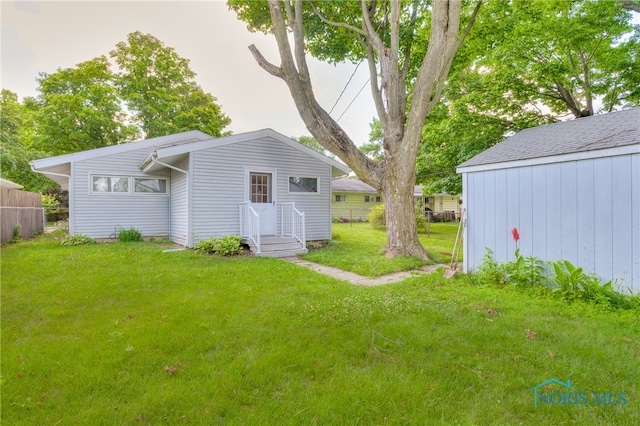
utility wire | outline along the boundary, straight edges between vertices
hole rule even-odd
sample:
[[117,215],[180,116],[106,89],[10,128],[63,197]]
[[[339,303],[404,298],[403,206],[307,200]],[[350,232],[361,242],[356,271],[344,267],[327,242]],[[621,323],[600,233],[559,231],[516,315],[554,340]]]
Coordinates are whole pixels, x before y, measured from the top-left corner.
[[354,70],[340,94],[329,112],[330,115],[336,106],[345,92],[347,88],[355,74],[359,66],[363,61],[360,61],[356,66]]
[[338,118],[336,121],[337,122],[341,121],[340,120],[345,114],[351,106],[355,101],[362,91],[367,85],[369,82],[371,78],[369,78],[361,88],[349,104],[343,112]]

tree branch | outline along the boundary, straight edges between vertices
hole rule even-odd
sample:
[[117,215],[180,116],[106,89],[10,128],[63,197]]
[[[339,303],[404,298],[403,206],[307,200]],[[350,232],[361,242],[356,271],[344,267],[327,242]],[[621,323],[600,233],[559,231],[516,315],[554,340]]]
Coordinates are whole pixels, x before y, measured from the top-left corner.
[[640,3],[636,2],[638,1],[630,0],[621,0],[621,4],[623,8],[634,11],[640,13]]
[[259,66],[272,75],[280,78],[284,78],[283,77],[282,69],[279,67],[274,65],[265,59],[264,57],[254,44],[249,46],[249,49]]
[[320,20],[328,25],[337,27],[341,27],[347,29],[356,33],[362,36],[367,36],[366,32],[354,26],[341,22],[332,21],[326,18],[319,10],[313,1],[309,1],[316,15]]
[[483,0],[479,0],[475,7],[473,12],[468,23],[458,41],[456,47],[456,51],[460,47],[469,33],[474,23],[481,6],[482,6],[483,2]]

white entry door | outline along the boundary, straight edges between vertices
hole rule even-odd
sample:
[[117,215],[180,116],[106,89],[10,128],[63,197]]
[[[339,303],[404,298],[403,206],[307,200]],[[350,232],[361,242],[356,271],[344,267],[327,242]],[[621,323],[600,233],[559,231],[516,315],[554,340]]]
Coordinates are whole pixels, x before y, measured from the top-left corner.
[[251,206],[260,216],[260,235],[275,235],[276,225],[276,211],[275,200],[273,192],[273,173],[257,172],[249,172],[249,194]]

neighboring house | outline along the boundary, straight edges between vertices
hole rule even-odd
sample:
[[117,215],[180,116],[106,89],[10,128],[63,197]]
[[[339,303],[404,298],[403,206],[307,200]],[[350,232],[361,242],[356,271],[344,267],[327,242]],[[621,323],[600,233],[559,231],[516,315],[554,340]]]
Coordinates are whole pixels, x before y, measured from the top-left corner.
[[41,201],[41,195],[37,193],[22,191],[22,186],[11,181],[0,178],[0,243],[4,244],[16,238],[31,238],[35,233],[44,232],[44,212]]
[[545,261],[567,260],[606,281],[614,279],[621,290],[631,289],[635,294],[640,291],[640,108],[626,110],[523,130],[462,164],[456,170],[462,174],[464,206],[466,210],[466,226],[464,232],[464,271],[474,271],[480,266],[486,249],[492,250],[496,260],[503,262],[514,259],[515,244],[509,231],[515,227],[520,233],[519,249],[524,256],[536,256]]
[[339,177],[332,180],[332,216],[334,220],[355,221],[366,221],[370,211],[373,207],[382,203],[380,194],[371,186],[360,180],[346,177]]
[[295,236],[304,245],[304,241],[331,239],[331,178],[349,173],[348,167],[270,129],[218,138],[214,138],[198,130],[32,161],[32,169],[48,176],[69,191],[69,229],[71,234],[84,234],[96,238],[115,237],[120,228],[136,228],[145,236],[166,236],[178,244],[191,247],[200,240],[232,234],[249,237],[260,246],[260,236]]
[[445,220],[449,221],[459,219],[461,211],[460,196],[458,195],[441,194],[429,195],[423,195],[423,191],[422,186],[414,186],[414,199],[417,203],[421,203],[424,209],[426,215],[430,216],[434,221]]
[[[338,177],[333,180],[332,185],[333,196],[332,201],[333,206],[332,213],[334,220],[355,221],[366,221],[371,208],[382,203],[381,195],[371,186],[358,179],[346,177]],[[436,217],[443,217],[443,213],[447,212],[451,212],[450,216],[453,218],[458,217],[460,212],[459,196],[453,196],[446,194],[441,194],[425,196],[423,195],[421,186],[414,186],[414,199],[416,203],[422,202],[426,214],[432,214]]]

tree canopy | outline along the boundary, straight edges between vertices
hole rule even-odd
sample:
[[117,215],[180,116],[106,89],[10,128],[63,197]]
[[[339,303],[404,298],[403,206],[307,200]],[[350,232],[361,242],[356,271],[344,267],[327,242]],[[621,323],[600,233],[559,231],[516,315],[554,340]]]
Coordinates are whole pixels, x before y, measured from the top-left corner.
[[39,79],[39,106],[36,118],[38,132],[37,136],[39,149],[52,155],[56,155],[107,146],[132,140],[137,134],[137,127],[126,124],[126,115],[121,107],[122,100],[114,83],[115,76],[111,71],[108,59],[104,55],[77,65],[73,68],[61,69],[51,74],[41,73]]
[[231,121],[215,102],[216,98],[205,92],[195,83],[195,73],[189,68],[189,60],[178,55],[173,48],[165,46],[162,42],[152,35],[135,32],[128,35],[127,42],[120,42],[110,54],[114,58],[120,69],[115,82],[130,111],[134,112],[134,118],[148,138],[189,130],[200,130],[213,136],[221,136],[224,129]]
[[592,0],[537,2],[501,0],[489,2],[478,15],[475,31],[471,34],[452,65],[452,71],[443,92],[443,103],[426,120],[417,165],[418,181],[430,192],[461,193],[461,178],[454,173],[456,166],[514,133],[525,128],[546,124],[565,118],[575,118],[640,105],[639,27],[631,24],[632,14],[613,0],[596,1]]
[[114,72],[108,58],[104,55],[49,74],[41,73],[38,78],[38,97],[18,101],[17,95],[7,90],[2,92],[2,176],[22,184],[30,190],[44,191],[52,183],[42,176],[31,172],[28,162],[32,159],[69,153],[128,142],[141,137],[152,137],[192,130],[200,130],[213,136],[229,134],[225,130],[232,120],[223,113],[214,96],[203,91],[195,80],[195,74],[189,67],[189,62],[152,35],[135,32],[128,35],[127,42],[118,43],[111,54],[119,68]]
[[48,180],[45,176],[32,172],[29,165],[31,159],[43,156],[34,145],[35,125],[34,117],[37,110],[37,101],[32,98],[26,98],[21,104],[18,99],[18,95],[6,89],[2,89],[0,96],[0,177],[22,184],[27,191],[40,191],[48,185]]

